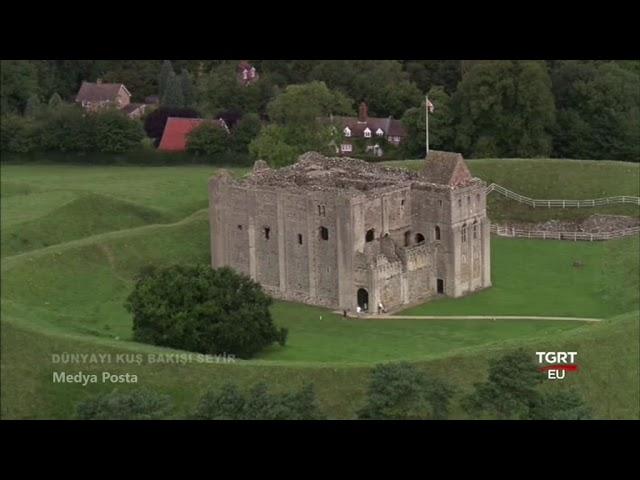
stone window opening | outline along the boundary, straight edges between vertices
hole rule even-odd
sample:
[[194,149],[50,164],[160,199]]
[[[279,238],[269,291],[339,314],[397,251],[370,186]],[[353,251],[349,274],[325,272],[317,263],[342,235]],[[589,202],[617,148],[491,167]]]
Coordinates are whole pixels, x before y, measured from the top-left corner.
[[319,230],[321,240],[328,240],[329,238],[329,232],[327,228],[323,226],[321,226]]
[[467,238],[467,225],[465,224],[463,224],[461,230],[461,239],[462,243],[465,243]]
[[298,244],[301,245],[303,244],[303,238],[302,234],[297,234],[297,236]]
[[406,247],[410,246],[411,238],[411,231],[407,231],[404,235],[404,246]]
[[237,226],[238,230],[243,230],[243,226],[240,224],[238,225]]
[[440,199],[439,201],[438,199],[439,207],[441,207],[443,206],[443,201]]
[[458,198],[458,207],[461,208],[462,204],[462,199],[460,198]]
[[401,208],[404,208],[405,204],[405,200],[403,199],[402,199],[400,204]]
[[267,241],[270,237],[270,227],[264,227],[264,236]]
[[319,216],[324,216],[326,215],[325,206],[323,205],[318,205],[318,212]]
[[437,226],[435,228],[435,240],[441,240],[441,233],[440,228],[441,227]]
[[374,229],[368,229],[365,236],[365,241],[368,242],[369,242],[373,241],[375,237],[375,233]]
[[422,233],[417,233],[415,237],[415,240],[417,244],[419,244],[424,243],[425,239],[424,235],[420,234]]
[[473,224],[473,239],[477,239],[477,221],[474,221]]

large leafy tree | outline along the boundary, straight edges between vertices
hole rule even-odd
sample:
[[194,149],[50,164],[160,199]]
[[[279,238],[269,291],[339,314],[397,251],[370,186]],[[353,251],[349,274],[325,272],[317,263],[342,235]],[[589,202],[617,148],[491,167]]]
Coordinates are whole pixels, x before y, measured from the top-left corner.
[[273,165],[284,165],[293,161],[297,155],[309,150],[328,151],[331,138],[331,126],[320,121],[320,117],[327,117],[331,114],[353,114],[352,101],[342,93],[330,90],[324,82],[312,82],[307,84],[289,86],[269,104],[267,108],[269,116],[273,123],[263,129],[260,134],[250,145],[250,150],[253,155],[268,162]]
[[274,325],[269,308],[272,300],[255,281],[228,268],[212,269],[207,265],[187,266],[176,265],[170,267],[146,270],[137,280],[133,290],[127,299],[125,306],[133,316],[134,337],[137,341],[208,354],[233,354],[242,358],[248,358],[275,342],[285,345],[287,330],[278,328]]
[[551,83],[546,64],[539,61],[486,61],[473,66],[463,78],[453,98],[453,102],[456,113],[457,131],[456,144],[464,154],[477,157],[483,156],[521,157],[548,156],[551,152],[551,133],[555,123],[555,107],[551,87]]
[[582,398],[577,392],[572,390],[568,391],[562,391],[545,393],[540,396],[533,406],[531,410],[530,418],[537,420],[587,420],[592,418],[591,410],[585,403]]
[[[430,89],[428,94],[429,100],[434,106],[434,112],[429,114],[429,141],[430,149],[439,150],[452,150],[455,136],[454,120],[449,97],[443,87],[437,86]],[[407,131],[407,138],[403,145],[405,155],[411,158],[423,158],[426,153],[426,112],[425,99],[423,98],[420,106],[407,110],[401,119]]]
[[188,108],[193,106],[195,102],[195,93],[191,74],[186,69],[182,69],[180,76],[180,80],[181,88],[184,100],[184,106]]
[[624,68],[616,62],[604,62],[566,61],[557,63],[552,73],[553,87],[558,109],[558,124],[554,136],[554,147],[557,156],[573,158],[585,158],[627,160],[638,161],[640,155],[640,75],[629,68]]
[[376,365],[372,372],[367,398],[367,403],[358,413],[359,418],[366,419],[445,419],[448,415],[449,403],[454,391],[447,383],[429,376],[407,362]]
[[542,382],[542,377],[531,355],[520,349],[506,354],[496,359],[490,359],[488,377],[485,382],[476,383],[474,391],[463,400],[463,406],[468,413],[473,416],[485,415],[491,418],[506,419],[527,419],[531,417],[531,410],[540,400],[540,395],[535,388]]
[[0,109],[2,113],[22,113],[29,98],[33,95],[39,93],[38,76],[38,72],[36,66],[33,62],[26,60],[0,60]]

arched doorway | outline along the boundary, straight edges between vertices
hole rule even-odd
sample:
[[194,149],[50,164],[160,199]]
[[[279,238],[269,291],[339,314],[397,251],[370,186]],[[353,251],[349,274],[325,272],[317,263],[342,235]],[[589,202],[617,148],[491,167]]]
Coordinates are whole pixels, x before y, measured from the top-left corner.
[[357,292],[357,303],[360,308],[364,311],[368,310],[369,302],[369,295],[367,290],[363,288],[359,288]]

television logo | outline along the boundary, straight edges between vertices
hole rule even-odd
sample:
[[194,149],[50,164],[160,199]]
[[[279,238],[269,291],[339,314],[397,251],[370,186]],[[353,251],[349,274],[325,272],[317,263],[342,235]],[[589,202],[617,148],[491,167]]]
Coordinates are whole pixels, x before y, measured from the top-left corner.
[[567,371],[572,372],[577,372],[579,368],[575,361],[578,352],[536,352],[536,356],[538,357],[538,363],[542,366],[538,369],[542,372],[546,373],[548,380],[564,380]]

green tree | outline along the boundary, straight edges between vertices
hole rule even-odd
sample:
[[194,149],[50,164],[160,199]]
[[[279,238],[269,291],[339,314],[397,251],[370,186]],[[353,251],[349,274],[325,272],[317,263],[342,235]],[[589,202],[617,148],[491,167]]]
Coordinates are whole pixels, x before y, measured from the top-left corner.
[[24,114],[29,117],[34,117],[38,115],[41,111],[42,107],[39,96],[34,94],[29,97],[26,104]]
[[170,72],[161,101],[161,106],[167,108],[184,108],[184,98],[180,78],[176,76],[174,72]]
[[107,394],[101,394],[90,399],[79,402],[76,407],[76,418],[82,420],[154,420],[166,418],[170,414],[172,407],[172,402],[169,396],[159,394],[148,390],[143,389],[127,392],[118,392],[117,390]]
[[367,404],[358,413],[359,418],[365,419],[447,419],[449,402],[454,392],[452,388],[446,383],[431,377],[420,371],[414,366],[406,362],[376,365],[372,371],[370,384],[368,389]]
[[551,133],[555,124],[555,108],[550,79],[545,63],[538,61],[486,61],[474,65],[464,76],[452,100],[456,118],[457,130],[456,145],[465,155],[474,156],[530,157],[539,156],[548,156],[551,152]]
[[259,135],[250,142],[249,147],[249,152],[254,158],[264,160],[272,166],[276,167],[283,166],[293,163],[298,155],[302,153],[301,148],[287,144],[287,137],[285,128],[278,125],[272,124],[266,126],[261,130]]
[[88,152],[95,151],[97,142],[95,124],[96,115],[87,114],[81,108],[76,105],[63,105],[55,110],[50,110],[42,121],[41,136],[41,142],[43,150],[66,152]]
[[212,269],[207,265],[186,266],[176,265],[147,272],[138,278],[132,292],[124,305],[133,316],[134,339],[141,342],[209,354],[232,354],[242,358],[248,358],[275,342],[285,345],[287,330],[274,326],[269,308],[272,300],[255,281],[228,268]]
[[0,60],[0,110],[3,114],[10,113],[22,113],[26,105],[27,101],[32,95],[37,94],[39,89],[38,80],[38,71],[36,66],[32,61],[24,60]]
[[[429,114],[429,143],[431,149],[450,151],[454,148],[453,144],[455,136],[454,119],[450,104],[450,99],[443,87],[435,86],[430,89],[428,95],[429,100],[434,106],[434,112]],[[403,145],[404,154],[411,158],[424,158],[426,151],[426,140],[425,136],[426,122],[426,112],[425,99],[423,98],[420,106],[408,109],[401,119],[407,131],[407,137]]]
[[552,73],[553,87],[558,109],[558,122],[554,137],[554,149],[557,156],[569,158],[588,158],[639,161],[640,155],[640,76],[632,70],[623,68],[616,62],[606,62],[564,61],[556,64]]
[[243,116],[235,126],[232,133],[233,147],[236,152],[247,153],[249,148],[249,144],[258,136],[262,127],[262,123],[258,115],[254,113],[250,113]]
[[162,63],[158,78],[158,90],[160,99],[163,99],[165,94],[171,77],[175,75],[174,69],[170,60],[166,60]]
[[15,153],[27,153],[35,150],[38,146],[38,142],[37,127],[35,122],[32,118],[19,116],[14,114],[10,114],[0,116],[0,151]]
[[577,392],[573,391],[560,391],[541,395],[531,410],[530,418],[536,420],[586,420],[591,419],[591,411]]
[[217,123],[209,122],[204,122],[189,133],[187,140],[187,150],[192,153],[216,156],[226,152],[230,149],[232,142],[231,138],[228,132]]
[[191,75],[186,69],[182,69],[180,77],[180,82],[183,96],[184,100],[184,106],[188,108],[188,107],[192,107],[195,103],[195,93]]
[[332,135],[331,125],[321,122],[320,118],[327,117],[331,114],[346,114],[353,113],[351,100],[341,93],[329,90],[324,82],[312,82],[304,85],[290,85],[280,94],[270,102],[267,108],[269,116],[273,123],[262,129],[259,135],[250,143],[249,150],[254,157],[262,159],[275,166],[281,166],[293,162],[296,156],[307,151],[313,150],[328,153]]
[[108,110],[94,114],[95,136],[96,142],[95,147],[98,151],[106,153],[121,153],[133,150],[141,145],[141,142],[144,137],[144,132],[140,122],[129,118],[121,112],[116,110]]
[[61,96],[56,92],[54,92],[51,96],[48,102],[48,105],[50,109],[56,109],[60,107],[63,103]]
[[540,398],[535,386],[541,383],[542,377],[530,355],[521,349],[506,354],[496,359],[490,360],[487,382],[476,383],[474,391],[463,400],[463,407],[472,416],[485,415],[491,418],[506,419],[526,419],[531,417],[531,410]]

